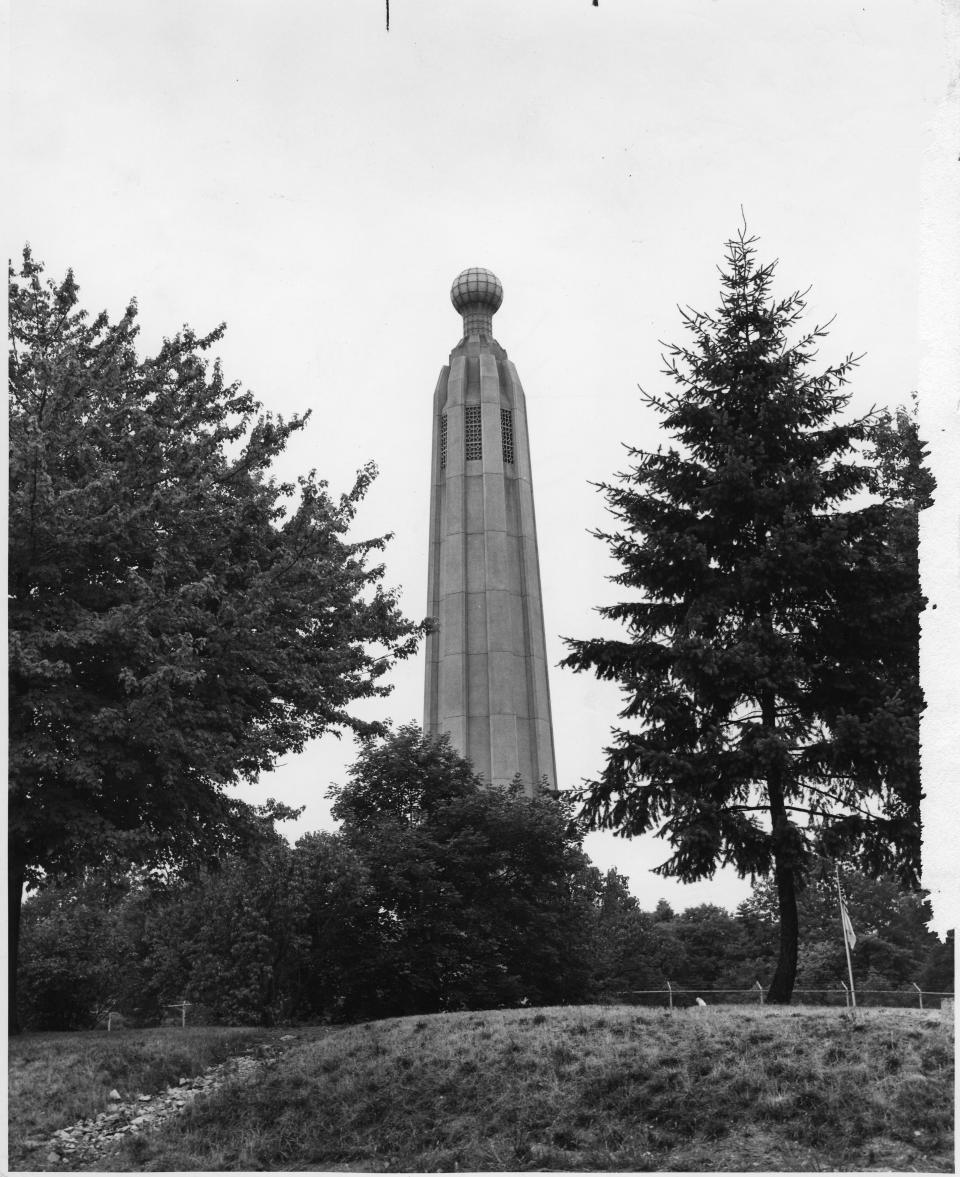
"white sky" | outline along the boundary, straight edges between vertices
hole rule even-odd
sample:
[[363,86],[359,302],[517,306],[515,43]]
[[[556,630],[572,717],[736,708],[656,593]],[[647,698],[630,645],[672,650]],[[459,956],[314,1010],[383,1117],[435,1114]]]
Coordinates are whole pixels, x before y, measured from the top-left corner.
[[[402,587],[405,611],[419,618],[425,609],[431,399],[438,373],[461,331],[447,294],[457,272],[474,264],[494,269],[506,290],[494,331],[517,365],[528,399],[548,647],[554,665],[565,653],[560,637],[598,633],[593,607],[612,598],[606,550],[586,532],[606,523],[601,498],[588,484],[622,468],[621,443],[656,444],[656,423],[641,407],[636,385],[662,389],[658,340],[681,339],[677,302],[712,309],[718,298],[717,263],[744,210],[765,258],[779,257],[781,292],[811,285],[810,320],[837,316],[823,361],[866,350],[853,386],[855,408],[902,403],[918,384],[922,163],[949,80],[946,17],[932,0],[853,3],[846,0],[600,0],[394,0],[387,35],[382,0],[14,0],[12,5],[13,117],[8,249],[15,255],[26,240],[54,278],[74,267],[85,307],[119,316],[131,294],[138,298],[144,352],[187,322],[201,333],[225,319],[224,369],[278,413],[315,411],[280,469],[288,477],[314,465],[339,492],[370,457],[382,471],[360,515],[356,535],[396,532],[387,554],[388,582]],[[561,785],[596,774],[620,696],[586,676],[553,670],[551,684]],[[667,854],[663,843],[592,835],[587,847],[598,867],[618,866],[646,908],[663,895],[679,908],[706,901],[733,907],[750,889],[732,876],[686,887],[645,873]],[[352,741],[329,738],[293,759],[246,796],[308,805],[299,831],[328,824],[324,792],[355,756]],[[393,696],[375,710],[400,722],[422,719],[422,657],[397,669]]]

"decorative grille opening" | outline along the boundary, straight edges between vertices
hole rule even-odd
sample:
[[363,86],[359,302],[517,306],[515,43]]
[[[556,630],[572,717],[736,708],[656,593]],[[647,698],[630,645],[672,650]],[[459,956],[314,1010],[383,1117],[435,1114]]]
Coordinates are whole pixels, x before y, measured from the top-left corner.
[[439,448],[439,462],[441,470],[445,468],[447,459],[447,415],[442,413],[440,421]]
[[482,459],[481,407],[478,405],[465,407],[465,459],[469,461]]
[[500,413],[501,421],[502,451],[504,463],[514,463],[514,440],[512,414],[511,410],[501,408]]

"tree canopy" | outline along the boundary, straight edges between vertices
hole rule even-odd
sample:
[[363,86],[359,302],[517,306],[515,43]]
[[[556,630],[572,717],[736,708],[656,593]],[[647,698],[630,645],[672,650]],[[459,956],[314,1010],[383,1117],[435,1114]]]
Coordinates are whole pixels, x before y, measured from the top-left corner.
[[[338,1020],[586,999],[598,983],[613,984],[608,969],[598,976],[598,956],[633,970],[640,965],[622,961],[625,945],[601,947],[621,925],[609,919],[606,933],[598,925],[599,876],[581,850],[579,829],[566,808],[550,794],[527,797],[522,788],[486,789],[445,737],[430,737],[411,725],[381,739],[367,739],[345,785],[336,789],[336,813],[343,822],[340,832],[308,834],[291,847],[281,837],[264,837],[255,853],[227,855],[220,864],[154,880],[142,872],[110,885],[93,875],[59,880],[28,901],[23,969],[24,1009],[33,1026],[92,1025],[97,1006],[156,1023],[170,1004],[186,998],[200,1018],[251,1024],[293,1019]],[[95,957],[98,941],[110,960]],[[67,924],[73,929],[57,946]]]
[[[929,989],[952,988],[952,975],[946,985],[935,985],[932,964],[939,956],[940,942],[928,928],[932,913],[926,892],[904,888],[894,876],[882,875],[872,878],[851,869],[842,870],[843,893],[857,939],[852,958],[856,987],[866,989],[907,989],[914,981]],[[801,949],[797,983],[805,988],[836,987],[838,979],[845,976],[846,967],[835,880],[835,862],[818,856],[811,864],[807,883],[798,899],[798,909]],[[778,918],[778,904],[775,886],[768,880],[758,880],[750,897],[738,906],[737,915],[746,927],[749,938],[762,943],[765,929],[774,929]]]
[[10,394],[9,591],[11,927],[15,930],[22,883],[114,853],[136,863],[210,852],[251,828],[249,808],[228,794],[228,786],[253,779],[324,731],[376,731],[353,712],[354,702],[390,691],[384,677],[394,663],[414,652],[424,628],[404,618],[378,557],[390,536],[354,541],[348,532],[376,469],[368,464],[347,493],[335,497],[313,471],[288,484],[273,477],[271,466],[308,417],[274,417],[207,358],[225,328],[201,337],[186,328],[146,359],[136,355],[136,303],[115,323],[81,310],[72,272],[60,284],[47,280],[27,249],[18,272],[10,268]]
[[577,999],[587,992],[591,970],[591,937],[597,876],[581,848],[582,834],[564,804],[546,792],[525,797],[520,779],[508,790],[485,788],[469,763],[450,746],[449,737],[425,734],[415,725],[408,725],[380,740],[367,742],[353,766],[347,783],[333,789],[333,816],[342,821],[341,835],[366,865],[377,912],[376,952],[366,969],[367,987],[357,993],[368,1011],[407,1013],[508,1004],[524,999],[533,1004]]
[[[395,862],[380,870],[374,840],[358,851],[339,834],[309,833],[292,846],[279,837],[266,840],[255,855],[228,857],[217,867],[159,879],[146,872],[95,872],[51,882],[25,902],[20,988],[23,1017],[30,1029],[90,1028],[118,1012],[128,1024],[154,1025],[179,1014],[169,1007],[188,1000],[188,1022],[248,1024],[369,1018],[408,1009],[503,1006],[561,999],[665,1007],[671,982],[674,1004],[757,1002],[756,985],[776,961],[778,900],[774,882],[760,879],[734,915],[707,903],[676,914],[662,901],[646,912],[614,869],[602,877],[593,866],[566,876],[576,902],[560,908],[553,924],[527,923],[500,941],[489,935],[498,914],[477,895],[478,858],[489,845],[477,827],[475,859],[453,844],[444,857],[420,854],[416,866],[428,883],[422,906],[390,909],[405,924],[384,941],[383,899],[390,901],[402,876]],[[872,879],[845,869],[844,888],[857,939],[852,960],[859,1003],[917,1006],[919,985],[928,1009],[953,990],[952,933],[943,945],[924,927],[930,911],[923,894],[907,891],[893,878]],[[843,1005],[847,972],[831,863],[818,861],[798,901],[802,957],[797,979],[805,1000]],[[436,965],[444,969],[444,988],[429,990]],[[456,885],[460,863],[466,863],[465,890]],[[429,889],[439,874],[445,890]],[[525,933],[534,951],[524,958]]]
[[[621,566],[611,579],[627,593],[599,613],[625,627],[624,637],[570,640],[566,666],[620,683],[625,700],[601,776],[580,794],[589,823],[630,836],[657,829],[674,851],[660,872],[687,881],[708,877],[723,863],[752,876],[774,875],[779,897],[781,948],[769,997],[789,1001],[797,968],[796,896],[818,847],[853,856],[867,870],[894,869],[913,882],[920,868],[918,722],[922,698],[915,669],[919,610],[923,603],[902,510],[903,472],[916,470],[919,442],[906,462],[889,420],[845,417],[853,356],[816,372],[817,347],[827,331],[818,325],[790,339],[806,308],[799,291],[778,299],[772,293],[775,264],[758,264],[754,239],[743,231],[727,245],[720,305],[716,312],[681,311],[690,343],[668,347],[665,373],[676,389],[644,398],[674,442],[651,453],[628,447],[633,466],[600,488],[621,530],[600,534]],[[869,460],[870,442],[887,454],[887,463]]]

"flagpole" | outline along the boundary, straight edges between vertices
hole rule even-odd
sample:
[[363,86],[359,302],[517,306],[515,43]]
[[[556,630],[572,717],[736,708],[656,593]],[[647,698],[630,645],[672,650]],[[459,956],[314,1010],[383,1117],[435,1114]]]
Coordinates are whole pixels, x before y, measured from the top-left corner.
[[839,865],[835,863],[837,893],[841,919],[841,929],[845,948],[850,984],[852,1007],[856,1010],[856,1000],[849,941],[843,917],[845,909],[839,874]]

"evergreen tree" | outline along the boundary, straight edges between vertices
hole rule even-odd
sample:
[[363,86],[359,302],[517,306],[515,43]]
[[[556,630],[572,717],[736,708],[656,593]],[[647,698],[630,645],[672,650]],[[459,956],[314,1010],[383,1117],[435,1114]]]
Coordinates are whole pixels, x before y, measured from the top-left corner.
[[422,629],[403,617],[374,557],[387,537],[356,542],[346,535],[375,470],[364,468],[350,493],[334,499],[312,472],[295,486],[271,478],[270,466],[306,418],[276,419],[204,358],[223,328],[201,339],[186,329],[143,361],[135,355],[135,304],[113,325],[103,313],[91,323],[81,309],[72,273],[59,285],[46,281],[27,249],[20,272],[10,271],[9,661],[10,683],[9,925],[12,985],[23,883],[98,861],[109,852],[136,863],[217,851],[251,828],[250,808],[230,798],[226,787],[255,777],[326,730],[373,730],[350,711],[355,700],[388,693],[382,676],[416,647]]
[[[921,589],[919,551],[919,512],[932,504],[935,480],[924,464],[926,452],[917,432],[915,395],[912,408],[899,407],[894,413],[882,409],[867,425],[867,452],[871,465],[869,489],[877,501],[872,511],[877,524],[862,540],[862,557],[870,575],[864,587],[872,594],[869,608],[848,610],[845,637],[867,672],[858,680],[853,677],[857,659],[850,658],[850,680],[842,719],[856,717],[849,734],[873,751],[874,763],[882,763],[886,788],[884,841],[874,843],[874,852],[861,856],[861,865],[875,875],[894,869],[907,884],[917,883],[921,851],[919,721],[924,705],[919,663],[920,620],[926,601]],[[867,818],[858,812],[826,827],[821,847],[832,856],[843,856]],[[891,845],[897,849],[893,860],[886,851]],[[874,706],[881,698],[889,701],[887,707]]]
[[871,419],[842,420],[853,356],[818,373],[812,369],[825,328],[816,326],[791,344],[789,337],[806,307],[800,292],[776,300],[771,293],[775,264],[758,265],[754,240],[743,231],[728,245],[720,306],[715,313],[681,312],[693,342],[669,347],[665,371],[676,391],[644,396],[676,443],[651,453],[629,448],[634,466],[601,489],[623,530],[601,534],[622,567],[612,580],[632,593],[600,614],[627,627],[624,639],[571,640],[565,665],[622,684],[625,700],[602,775],[583,789],[584,812],[591,825],[631,836],[658,829],[674,850],[660,873],[689,881],[711,876],[718,865],[732,864],[742,876],[773,875],[778,897],[780,948],[769,1000],[789,1002],[797,967],[797,889],[803,885],[811,853],[826,837],[832,851],[855,855],[872,870],[890,866],[915,879],[918,865],[918,788],[914,789],[919,695],[901,689],[900,625],[914,623],[922,601],[916,577],[891,539],[889,505],[868,499],[877,474],[862,452],[870,438]]

